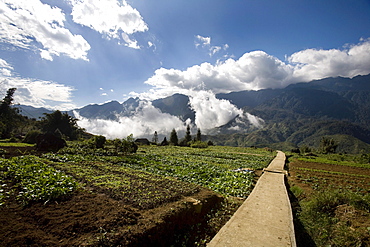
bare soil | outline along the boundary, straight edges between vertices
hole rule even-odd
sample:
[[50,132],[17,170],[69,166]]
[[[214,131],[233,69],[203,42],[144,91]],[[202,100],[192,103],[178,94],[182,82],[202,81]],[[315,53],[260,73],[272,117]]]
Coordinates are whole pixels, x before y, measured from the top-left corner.
[[[68,198],[58,201],[43,203],[34,203],[24,207],[17,202],[15,197],[8,199],[4,205],[0,207],[0,246],[170,246],[177,242],[181,241],[181,234],[189,234],[188,241],[193,243],[201,236],[216,234],[218,229],[225,223],[242,202],[237,202],[224,208],[219,219],[209,218],[209,214],[215,211],[222,204],[223,198],[213,191],[202,188],[190,195],[177,198],[170,202],[164,203],[154,208],[139,208],[134,205],[115,197],[108,191],[101,191],[88,187],[79,189]],[[5,158],[29,154],[38,154],[33,147],[0,147],[6,150]],[[213,222],[213,229],[208,229],[209,222]]]
[[[199,223],[208,211],[220,202],[221,198],[217,194],[205,189],[189,197],[185,197],[175,202],[165,204],[153,209],[145,210],[140,210],[113,199],[104,194],[92,193],[81,189],[67,200],[47,204],[35,203],[24,208],[14,200],[9,202],[0,209],[0,246],[129,246],[152,246],[156,243],[163,246],[174,241],[173,236],[185,226]],[[194,203],[196,199],[203,203],[201,211],[197,211]]]
[[[322,189],[328,188],[339,189],[347,189],[353,191],[357,191],[365,193],[370,193],[370,169],[357,167],[352,167],[348,166],[300,161],[296,160],[296,161],[289,163],[289,171],[290,175],[289,179],[291,186],[296,185],[302,188],[309,193],[313,190],[319,187]],[[316,171],[302,170],[299,168],[305,168],[324,171],[325,172]]]
[[1,146],[0,148],[6,151],[6,152],[3,156],[5,157],[3,158],[8,158],[17,156],[28,155],[38,155],[46,152],[44,152],[36,150],[36,148],[31,146],[24,147],[20,147],[10,146],[9,147],[5,146]]

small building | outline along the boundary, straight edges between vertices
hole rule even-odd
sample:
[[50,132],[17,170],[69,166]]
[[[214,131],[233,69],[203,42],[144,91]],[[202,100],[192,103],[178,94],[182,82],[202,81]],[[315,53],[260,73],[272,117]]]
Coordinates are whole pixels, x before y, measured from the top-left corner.
[[146,138],[139,138],[134,141],[137,145],[150,145],[150,141]]

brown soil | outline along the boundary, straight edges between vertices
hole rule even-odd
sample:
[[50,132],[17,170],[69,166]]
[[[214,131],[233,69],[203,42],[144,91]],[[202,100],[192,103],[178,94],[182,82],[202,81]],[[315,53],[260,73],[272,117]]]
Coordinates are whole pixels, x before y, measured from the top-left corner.
[[[347,189],[353,191],[370,192],[370,169],[357,167],[353,167],[341,165],[327,164],[310,162],[300,161],[296,161],[289,163],[289,171],[290,175],[289,180],[291,186],[296,185],[302,188],[309,193],[313,190],[318,186],[322,189],[328,188],[339,189]],[[304,168],[327,171],[326,172],[302,170],[299,169]]]
[[[205,189],[189,197],[185,197],[175,202],[165,204],[157,208],[146,210],[140,210],[113,199],[104,194],[96,194],[81,189],[68,200],[46,204],[36,203],[24,208],[15,201],[10,201],[0,209],[0,246],[120,246],[143,246],[166,245],[171,243],[176,232],[187,225],[199,223],[205,214],[213,207],[220,202],[221,198],[211,191]],[[201,210],[194,205],[197,199],[203,204]]]
[[[29,155],[38,155],[44,153],[44,152],[36,150],[36,148],[31,146],[32,147],[20,147],[8,146],[10,147],[5,146],[1,146],[0,149],[2,149],[6,151],[4,155],[4,158],[8,158],[16,156]],[[0,156],[1,158],[1,154]]]
[[[0,246],[169,246],[176,242],[180,235],[192,228],[193,224],[199,226],[195,234],[200,234],[201,229],[208,221],[217,222],[214,228],[221,227],[231,216],[230,212],[223,212],[224,216],[217,220],[207,218],[207,214],[216,209],[224,199],[210,190],[202,188],[190,195],[175,199],[171,202],[162,204],[152,209],[143,209],[112,196],[110,191],[101,191],[86,187],[78,190],[71,197],[57,202],[41,203],[34,203],[25,207],[21,205],[13,198],[8,199],[4,205],[0,207]],[[36,151],[34,147],[0,147],[6,151],[5,158],[16,156],[32,154],[37,155],[42,153]],[[241,202],[227,208],[235,211]],[[198,238],[195,236],[188,236],[188,238]],[[208,237],[209,233],[201,233]]]
[[[297,186],[303,189],[304,192],[297,198],[292,198],[292,203],[293,211],[299,211],[299,204],[298,200],[309,199],[314,191],[319,190],[323,190],[340,189],[344,191],[348,190],[362,193],[364,196],[370,192],[370,169],[339,165],[316,163],[295,160],[289,164],[289,176],[288,178],[289,186]],[[355,236],[365,244],[360,246],[370,246],[370,237],[368,228],[370,224],[370,215],[368,211],[356,209],[350,205],[345,204],[337,206],[335,210],[334,214],[339,223],[333,228],[340,230],[344,226],[349,226],[349,232],[344,233],[352,237]],[[316,246],[299,221],[295,218],[295,222],[297,246]],[[306,168],[326,171],[326,172],[301,170],[300,168]],[[331,234],[343,237],[343,231],[335,232]],[[335,172],[335,174],[329,172]]]

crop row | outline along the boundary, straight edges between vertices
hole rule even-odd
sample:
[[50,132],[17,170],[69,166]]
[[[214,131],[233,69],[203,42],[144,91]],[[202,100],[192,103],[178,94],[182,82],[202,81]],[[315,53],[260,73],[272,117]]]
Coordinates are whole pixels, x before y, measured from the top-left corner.
[[370,178],[370,176],[362,174],[347,173],[332,171],[316,169],[308,168],[296,167],[295,169],[306,171],[315,172],[325,173],[337,175],[350,176],[359,177]]
[[[14,184],[16,189],[15,191],[17,199],[24,205],[34,201],[40,201],[47,202],[68,195],[77,188],[77,183],[73,178],[54,168],[46,164],[40,159],[34,156],[27,156],[23,157],[15,157],[11,159],[0,159],[0,179],[4,182],[1,187],[6,187],[6,182],[10,184]],[[5,199],[7,195],[2,188],[0,198]]]
[[[95,156],[91,155],[51,154],[44,156],[54,162],[60,162],[65,163],[57,169],[70,167],[68,172],[98,186],[108,188],[116,188],[115,190],[127,191],[137,188],[133,180],[138,180],[144,174],[150,174],[154,179],[153,174],[160,175],[155,178],[158,179],[162,177],[175,178],[184,182],[195,184],[209,188],[215,191],[228,196],[244,197],[248,196],[253,186],[253,175],[249,174],[234,172],[233,169],[244,167],[259,169],[267,166],[274,155],[269,152],[259,150],[256,154],[250,153],[256,149],[245,149],[245,150],[215,147],[201,150],[197,149],[178,147],[148,147],[139,149],[142,151],[137,154],[125,156]],[[143,199],[146,195],[141,195],[140,191],[136,194],[140,198],[140,203],[147,205],[150,200]],[[159,184],[161,183],[144,177],[144,180]],[[134,203],[134,195],[131,195],[131,203]],[[125,174],[126,178],[122,176]]]
[[370,169],[370,163],[359,163],[356,158],[358,157],[352,157],[348,155],[350,158],[337,155],[332,155],[330,156],[328,155],[324,157],[317,156],[319,157],[298,157],[298,160],[302,161],[320,163],[328,164],[332,164],[346,166],[363,168],[367,168]]
[[97,190],[108,194],[114,198],[122,200],[131,205],[141,208],[153,208],[165,202],[173,201],[184,196],[192,194],[198,191],[199,187],[189,183],[185,183],[172,178],[156,175],[141,171],[134,170],[130,168],[106,162],[87,161],[81,162],[70,162],[58,163],[52,164],[59,169],[62,169],[76,178],[95,188]]

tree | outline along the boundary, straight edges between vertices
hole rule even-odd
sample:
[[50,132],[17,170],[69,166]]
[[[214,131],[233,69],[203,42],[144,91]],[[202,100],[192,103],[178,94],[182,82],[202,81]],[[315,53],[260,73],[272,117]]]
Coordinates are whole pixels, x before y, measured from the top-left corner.
[[11,137],[11,134],[14,129],[18,127],[23,118],[19,113],[17,108],[13,108],[11,107],[13,100],[13,96],[16,90],[16,88],[10,88],[9,90],[8,88],[6,95],[3,99],[0,104],[0,130],[1,138],[7,138]]
[[158,136],[157,131],[155,131],[153,136],[152,141],[153,143],[157,144],[158,140]]
[[78,127],[77,122],[78,120],[70,116],[66,113],[63,113],[58,110],[54,112],[49,114],[47,113],[43,114],[45,115],[41,121],[41,129],[46,133],[54,133],[58,129],[62,134],[63,135],[67,137],[71,140],[75,140],[77,139],[79,134],[82,130]]
[[185,138],[185,143],[187,143],[191,142],[192,138],[190,132],[190,127],[188,124],[187,127]]
[[165,146],[169,145],[167,140],[165,136],[162,142],[161,141],[161,146]]
[[173,145],[177,146],[178,144],[178,137],[175,129],[173,129],[170,136],[170,143]]
[[201,141],[201,133],[200,129],[198,129],[196,139],[197,141]]
[[104,148],[104,144],[106,143],[106,137],[101,135],[97,135],[99,136],[94,136],[93,143],[94,141],[94,146],[97,148]]
[[333,139],[330,139],[326,137],[322,137],[321,141],[320,142],[320,149],[322,153],[326,154],[331,153],[335,153],[336,149],[337,149],[338,145]]
[[136,153],[138,147],[134,142],[132,134],[128,136],[126,137],[128,138],[118,139],[118,138],[113,140],[113,144],[115,147],[116,152],[117,154],[120,153],[126,154],[131,153]]

